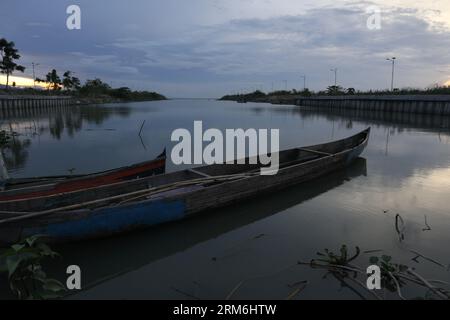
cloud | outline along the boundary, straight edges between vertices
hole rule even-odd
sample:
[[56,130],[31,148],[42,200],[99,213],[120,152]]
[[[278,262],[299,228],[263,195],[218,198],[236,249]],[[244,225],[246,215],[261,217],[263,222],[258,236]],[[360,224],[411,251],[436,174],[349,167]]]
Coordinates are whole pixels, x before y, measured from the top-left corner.
[[51,24],[50,23],[42,22],[29,22],[25,24],[27,25],[26,26],[34,28],[39,27],[51,27]]
[[[295,69],[302,72],[316,73],[338,64],[357,80],[361,64],[373,75],[380,73],[375,70],[385,63],[385,58],[394,54],[399,56],[403,70],[409,73],[406,68],[428,69],[445,68],[448,64],[450,56],[447,50],[450,42],[449,32],[435,32],[428,21],[420,17],[416,9],[385,8],[383,15],[383,28],[378,31],[369,30],[366,25],[367,17],[364,6],[360,4],[343,8],[328,7],[311,9],[300,15],[278,17],[267,19],[251,19],[233,20],[223,24],[204,27],[181,37],[181,41],[146,41],[135,38],[118,40],[114,45],[121,48],[133,48],[145,52],[146,60],[140,66],[190,70],[198,68],[215,75],[256,77],[269,74],[292,73]],[[377,86],[373,81],[368,86]]]
[[78,62],[80,68],[87,70],[94,70],[99,73],[108,73],[112,75],[124,75],[126,76],[139,74],[139,70],[135,67],[123,63],[119,57],[115,55],[90,55],[80,52],[72,52],[70,56],[73,56],[73,60]]
[[[169,96],[219,96],[225,93],[263,86],[267,91],[273,82],[276,88],[284,87],[283,80],[288,80],[290,87],[302,87],[303,81],[299,75],[306,74],[310,88],[323,89],[334,80],[329,68],[338,67],[338,80],[341,85],[358,89],[387,88],[390,83],[390,67],[384,58],[394,55],[398,57],[397,86],[427,86],[433,83],[447,81],[450,77],[450,54],[448,50],[450,43],[450,4],[441,0],[430,1],[382,0],[365,1],[291,0],[194,0],[187,2],[172,0],[151,2],[139,0],[127,5],[120,1],[79,1],[83,16],[82,30],[71,32],[65,28],[65,6],[70,2],[61,0],[57,5],[47,0],[30,4],[26,13],[13,1],[5,0],[10,16],[0,22],[1,35],[14,40],[21,50],[24,63],[29,64],[33,61],[41,63],[41,70],[53,68],[63,71],[70,69],[85,78],[100,77],[108,81],[117,81],[137,88],[156,87]],[[379,5],[382,11],[382,30],[367,30],[367,6]]]

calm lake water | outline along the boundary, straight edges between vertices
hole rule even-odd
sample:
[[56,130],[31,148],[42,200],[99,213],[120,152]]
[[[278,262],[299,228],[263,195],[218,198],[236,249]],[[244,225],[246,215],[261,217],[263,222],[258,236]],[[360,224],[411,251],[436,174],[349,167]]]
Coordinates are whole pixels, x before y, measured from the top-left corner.
[[[48,266],[50,274],[63,279],[66,266],[74,264],[81,266],[84,290],[69,297],[76,299],[97,298],[128,299],[224,299],[240,284],[232,297],[238,299],[285,299],[293,291],[292,284],[308,280],[306,288],[297,295],[296,299],[357,299],[371,296],[352,282],[346,287],[330,274],[324,278],[325,271],[297,265],[297,261],[309,261],[325,248],[338,252],[341,245],[346,244],[352,252],[357,245],[362,251],[379,250],[384,252],[362,254],[354,263],[366,269],[372,255],[391,255],[395,261],[415,267],[420,274],[428,278],[450,281],[450,274],[446,268],[420,258],[414,261],[416,251],[447,266],[450,262],[450,215],[448,203],[450,192],[450,119],[409,115],[390,115],[365,112],[325,113],[292,106],[275,106],[264,104],[242,104],[202,100],[175,100],[170,101],[75,107],[14,115],[2,115],[0,122],[2,128],[11,128],[18,133],[13,148],[4,153],[12,177],[86,173],[108,169],[154,158],[166,147],[171,150],[170,134],[177,128],[193,128],[194,120],[203,120],[204,128],[279,128],[281,149],[325,142],[350,136],[370,126],[372,130],[371,141],[363,157],[345,171],[268,196],[178,222],[114,238],[54,247],[64,257]],[[405,241],[401,242],[395,229],[395,217],[399,213],[405,221]],[[409,286],[404,288],[404,295],[410,298],[425,296],[425,289]],[[0,297],[8,297],[6,284],[3,280]],[[181,170],[168,161],[167,171]],[[140,138],[138,133],[144,119],[145,125]],[[386,298],[396,298],[394,294],[385,291]],[[427,223],[432,229],[425,231]]]

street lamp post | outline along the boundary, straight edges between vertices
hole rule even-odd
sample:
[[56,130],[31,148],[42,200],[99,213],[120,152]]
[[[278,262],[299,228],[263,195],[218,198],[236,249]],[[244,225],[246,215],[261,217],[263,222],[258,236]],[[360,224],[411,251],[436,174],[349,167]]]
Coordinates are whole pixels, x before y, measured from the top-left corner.
[[391,87],[391,91],[394,91],[394,83],[395,69],[395,65],[396,57],[391,57],[393,58],[388,58],[385,60],[393,62],[392,63],[392,70]]
[[35,71],[35,67],[39,66],[40,64],[32,62],[33,76],[33,82],[34,86],[33,84],[34,89],[36,89],[36,80]]
[[334,86],[337,87],[337,73],[338,69],[336,68],[332,69],[329,71],[334,72],[335,77],[335,81]]
[[304,82],[304,90],[302,91],[306,91],[306,75],[304,75],[300,77],[303,78]]

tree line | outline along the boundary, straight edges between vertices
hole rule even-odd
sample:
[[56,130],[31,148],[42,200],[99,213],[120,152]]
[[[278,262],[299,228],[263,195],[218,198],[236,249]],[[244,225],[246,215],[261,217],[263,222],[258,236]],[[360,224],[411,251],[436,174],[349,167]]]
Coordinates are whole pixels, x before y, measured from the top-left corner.
[[[37,83],[45,83],[47,88],[47,92],[52,92],[52,94],[57,94],[60,92],[69,93],[74,96],[95,98],[100,97],[110,97],[115,99],[136,101],[137,100],[165,100],[166,98],[159,93],[146,91],[134,91],[127,87],[113,88],[99,78],[87,80],[82,86],[80,79],[76,77],[72,71],[67,71],[63,73],[62,78],[54,68],[46,74],[44,79],[40,78],[32,79]],[[8,92],[10,88],[10,76],[17,71],[23,73],[26,68],[18,63],[21,57],[18,50],[15,46],[15,43],[4,38],[0,38],[0,73],[6,75],[6,91]],[[27,89],[23,89],[22,92],[27,93],[39,94],[46,93],[41,90]],[[15,82],[12,86],[15,87]]]
[[426,89],[410,88],[395,89],[394,91],[386,90],[357,90],[354,88],[348,88],[346,89],[340,86],[333,86],[328,87],[326,90],[316,91],[311,91],[307,88],[298,92],[296,89],[290,90],[281,90],[267,93],[257,90],[253,92],[227,95],[223,96],[220,100],[229,101],[242,101],[263,100],[267,98],[279,96],[301,96],[305,97],[320,96],[337,96],[360,95],[450,95],[450,86],[441,86],[437,85]]

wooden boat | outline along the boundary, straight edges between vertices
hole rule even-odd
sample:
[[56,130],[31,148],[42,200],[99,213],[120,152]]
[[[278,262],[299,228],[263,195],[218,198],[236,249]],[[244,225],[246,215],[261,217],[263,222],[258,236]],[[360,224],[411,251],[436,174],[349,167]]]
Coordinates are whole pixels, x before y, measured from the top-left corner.
[[152,176],[165,173],[166,155],[165,149],[156,159],[128,166],[102,172],[84,175],[75,175],[43,177],[18,179],[10,179],[6,180],[3,186],[3,191],[0,191],[0,201],[7,201],[36,198],[81,190],[119,182]]
[[349,138],[333,142],[302,148],[296,148],[280,152],[280,169],[275,176],[260,176],[260,165],[246,164],[226,164],[214,165],[105,186],[58,195],[18,201],[0,202],[0,243],[5,244],[15,243],[29,236],[39,234],[48,236],[50,241],[72,241],[103,237],[182,219],[207,210],[224,206],[263,194],[271,193],[293,185],[311,180],[347,166],[360,156],[369,142],[370,128]]
[[[233,209],[217,210],[206,219],[187,219],[181,223],[175,223],[157,230],[149,232],[140,232],[134,236],[110,238],[106,241],[90,241],[87,247],[85,243],[71,244],[71,249],[64,252],[64,261],[77,261],[77,265],[83,265],[85,270],[96,270],[83,277],[83,287],[87,288],[92,287],[100,282],[105,282],[117,278],[117,276],[137,270],[151,263],[180,252],[185,251],[199,244],[218,237],[224,234],[251,224],[303,203],[341,186],[356,178],[367,174],[366,159],[360,157],[352,164],[346,168],[309,182],[307,189],[301,184],[284,189],[283,192],[278,192],[248,200],[244,204],[233,206]],[[123,259],[123,250],[110,250],[115,247],[134,249],[127,251],[127,258]],[[95,260],[91,259],[95,255]]]

